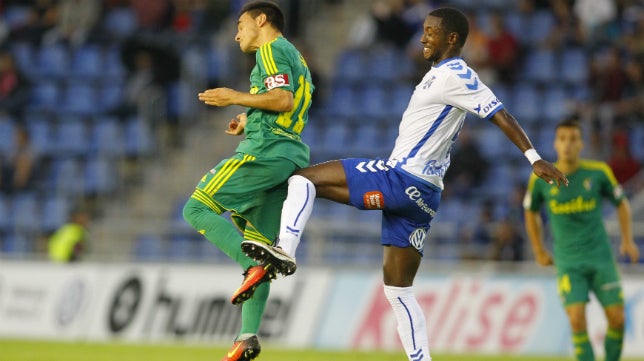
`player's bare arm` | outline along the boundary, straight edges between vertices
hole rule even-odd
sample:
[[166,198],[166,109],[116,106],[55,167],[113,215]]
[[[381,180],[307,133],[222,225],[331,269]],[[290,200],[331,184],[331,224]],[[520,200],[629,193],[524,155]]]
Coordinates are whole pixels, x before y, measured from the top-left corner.
[[553,264],[552,254],[545,248],[543,241],[543,225],[541,217],[539,213],[534,211],[526,210],[524,213],[526,232],[530,241],[535,257],[537,264],[544,266],[548,266]]
[[[513,116],[504,109],[503,109],[494,114],[490,121],[500,128],[509,139],[523,152],[534,148],[531,142],[522,128]],[[532,164],[534,173],[541,178],[552,184],[556,183],[559,186],[564,185],[568,186],[568,178],[552,164],[542,159],[539,159]]]
[[247,119],[247,117],[246,113],[240,113],[234,118],[229,121],[228,127],[225,133],[231,135],[239,135],[243,134]]
[[290,91],[278,88],[273,89],[265,93],[259,94],[254,94],[238,91],[228,88],[216,88],[214,89],[209,89],[199,94],[199,100],[208,105],[223,107],[231,105],[235,105],[277,112],[286,112],[292,110],[294,104],[293,95]]
[[632,219],[630,206],[629,202],[625,197],[618,206],[617,209],[617,217],[619,222],[621,233],[620,254],[627,255],[632,263],[637,263],[639,260],[640,253],[636,243],[634,242],[632,230]]

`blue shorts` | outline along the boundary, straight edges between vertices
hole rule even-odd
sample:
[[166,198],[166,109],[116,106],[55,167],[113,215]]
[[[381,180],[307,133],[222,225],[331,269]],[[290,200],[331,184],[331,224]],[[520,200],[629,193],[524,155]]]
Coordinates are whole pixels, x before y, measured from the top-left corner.
[[430,223],[438,209],[441,193],[439,188],[400,169],[387,167],[385,160],[377,159],[352,158],[341,160],[345,171],[350,197],[350,205],[362,210],[382,210],[382,221],[381,244],[403,248],[413,246],[422,254],[424,244],[430,228]]

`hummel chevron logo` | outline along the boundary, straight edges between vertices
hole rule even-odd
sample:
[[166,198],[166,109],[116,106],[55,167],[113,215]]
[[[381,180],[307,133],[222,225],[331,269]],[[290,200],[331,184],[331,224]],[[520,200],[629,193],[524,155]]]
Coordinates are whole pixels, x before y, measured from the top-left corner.
[[382,160],[371,160],[367,162],[360,162],[355,168],[359,171],[363,173],[370,172],[387,171],[390,169],[384,164],[386,163]]
[[415,353],[409,355],[411,359],[411,360],[418,361],[422,360],[424,356],[421,348]]
[[[473,81],[465,82],[466,87],[471,90],[476,90],[478,87],[478,78],[473,77],[473,73],[471,69],[465,68],[464,72],[456,73],[460,78],[471,80]],[[447,65],[451,70],[459,71],[464,69],[464,67],[460,63],[452,63]]]

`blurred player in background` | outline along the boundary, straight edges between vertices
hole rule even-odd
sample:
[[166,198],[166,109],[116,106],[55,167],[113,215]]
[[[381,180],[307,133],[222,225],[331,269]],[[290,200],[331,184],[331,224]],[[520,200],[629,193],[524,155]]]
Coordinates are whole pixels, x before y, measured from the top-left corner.
[[252,257],[273,265],[283,274],[288,274],[295,270],[295,252],[305,225],[311,213],[315,196],[351,205],[362,210],[383,210],[381,243],[384,247],[383,269],[384,293],[390,303],[398,324],[398,333],[409,360],[430,360],[425,317],[412,289],[413,282],[421,261],[424,246],[431,222],[438,208],[443,187],[443,177],[450,163],[450,150],[460,131],[468,112],[490,121],[501,129],[510,140],[526,155],[536,174],[552,184],[566,184],[566,177],[550,163],[541,159],[521,127],[492,92],[460,56],[469,28],[467,19],[458,9],[440,8],[431,12],[424,21],[421,41],[424,55],[432,67],[417,86],[403,115],[394,149],[388,159],[351,159],[335,160],[299,170],[289,180],[288,196],[284,204],[278,246],[273,247],[261,242],[245,241],[241,248]]
[[587,332],[585,310],[591,290],[595,295],[604,309],[609,324],[604,343],[607,361],[619,360],[622,350],[625,319],[623,293],[611,246],[602,219],[602,202],[606,198],[617,207],[617,214],[621,232],[620,252],[629,256],[632,262],[638,262],[640,252],[633,240],[630,205],[608,165],[603,162],[580,159],[580,153],[583,147],[581,127],[575,118],[571,118],[560,122],[556,128],[554,147],[557,154],[556,167],[565,173],[570,182],[567,188],[555,187],[532,175],[529,181],[524,203],[526,229],[538,264],[544,266],[553,265],[553,258],[544,246],[542,221],[540,210],[545,207],[553,235],[553,251],[560,297],[570,322],[576,359],[580,361],[596,360]]
[[[241,141],[232,157],[224,160],[203,176],[183,210],[184,219],[243,268],[245,278],[231,300],[235,304],[242,303],[242,324],[240,332],[224,360],[237,361],[251,360],[259,354],[260,348],[257,334],[269,292],[269,281],[277,276],[272,265],[258,265],[241,251],[240,244],[244,239],[272,243],[279,231],[280,211],[287,192],[286,181],[293,171],[309,164],[309,148],[301,140],[300,134],[308,120],[308,113],[314,88],[308,67],[299,52],[282,34],[285,20],[282,11],[275,3],[266,1],[252,1],[241,8],[236,39],[243,53],[256,53],[256,64],[251,73],[250,93],[224,88],[209,89],[199,94],[199,99],[208,105],[220,107],[235,105],[248,107],[247,111],[230,121],[226,133],[233,135],[245,134],[246,139]],[[232,224],[221,215],[227,211],[231,213]],[[242,237],[235,226],[244,233]]]

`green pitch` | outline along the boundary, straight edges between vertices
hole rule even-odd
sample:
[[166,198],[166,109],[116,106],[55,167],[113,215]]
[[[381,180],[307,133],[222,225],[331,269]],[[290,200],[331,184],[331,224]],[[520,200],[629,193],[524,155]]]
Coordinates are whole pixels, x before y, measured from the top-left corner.
[[[163,345],[151,344],[147,345],[116,343],[75,343],[32,341],[0,340],[0,361],[144,361],[148,360],[161,361],[204,361],[221,360],[228,348],[188,345]],[[405,359],[403,353],[365,352],[342,352],[314,350],[287,350],[265,345],[261,355],[255,360],[260,361],[400,361]],[[497,361],[501,359],[505,361],[571,361],[572,357],[567,358],[555,357],[537,357],[501,356],[449,355],[433,355],[433,361]]]

